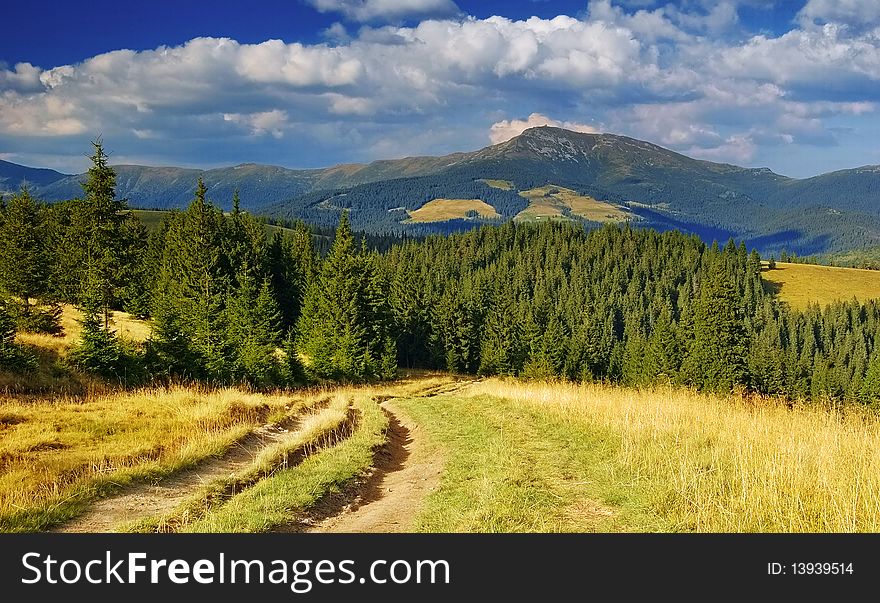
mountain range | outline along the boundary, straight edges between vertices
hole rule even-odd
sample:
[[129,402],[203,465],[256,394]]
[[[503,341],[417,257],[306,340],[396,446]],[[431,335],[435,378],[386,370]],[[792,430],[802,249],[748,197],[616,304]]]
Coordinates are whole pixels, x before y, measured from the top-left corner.
[[[581,133],[546,126],[529,129],[511,140],[475,151],[436,157],[415,157],[306,170],[251,164],[205,170],[171,167],[117,165],[118,194],[135,207],[164,209],[185,206],[192,198],[198,177],[203,178],[214,203],[229,208],[233,191],[239,190],[243,207],[255,213],[325,225],[334,224],[341,210],[349,209],[353,226],[365,231],[421,234],[466,229],[480,223],[528,219],[582,220],[590,223],[625,219],[636,225],[693,232],[708,240],[743,239],[763,252],[785,249],[800,254],[836,252],[880,245],[880,166],[867,166],[801,179],[789,178],[765,168],[749,168],[694,159],[645,141],[616,135]],[[14,191],[26,183],[35,195],[49,202],[80,196],[82,177],[0,161],[0,191]]]

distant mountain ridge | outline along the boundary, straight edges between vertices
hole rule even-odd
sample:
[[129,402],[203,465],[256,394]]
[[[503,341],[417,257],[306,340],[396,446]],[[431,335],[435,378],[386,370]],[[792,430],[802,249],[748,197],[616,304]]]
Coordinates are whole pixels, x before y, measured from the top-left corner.
[[[762,250],[785,249],[802,254],[880,245],[880,166],[865,166],[802,179],[789,178],[765,168],[749,168],[695,159],[648,142],[612,134],[589,134],[545,126],[528,129],[510,140],[475,151],[455,153],[440,157],[413,157],[306,170],[251,164],[206,170],[169,167],[117,166],[118,194],[137,207],[168,208],[185,206],[193,196],[197,178],[204,178],[212,201],[228,208],[234,190],[239,190],[244,208],[286,218],[297,218],[321,224],[333,224],[342,208],[350,211],[354,227],[373,232],[443,232],[471,227],[483,221],[478,217],[455,219],[443,224],[411,224],[407,214],[434,199],[481,199],[494,207],[501,220],[514,219],[529,203],[518,193],[546,185],[561,186],[630,211],[639,225],[693,231],[708,240],[732,236],[745,239]],[[80,195],[82,176],[66,176],[55,172],[30,179],[35,194],[50,202]],[[8,161],[0,165],[0,182],[14,181]],[[511,190],[500,190],[485,183],[489,180],[510,182]]]
[[50,169],[29,167],[5,161],[0,160],[0,194],[17,192],[24,186],[36,189],[70,177],[71,176]]

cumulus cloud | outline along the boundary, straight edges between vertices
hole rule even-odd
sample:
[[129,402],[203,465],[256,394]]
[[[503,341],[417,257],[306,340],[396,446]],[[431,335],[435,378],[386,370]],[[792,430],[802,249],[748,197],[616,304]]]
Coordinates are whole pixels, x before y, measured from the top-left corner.
[[284,134],[284,130],[288,123],[288,114],[284,111],[274,109],[274,110],[249,114],[231,113],[227,113],[223,115],[224,121],[230,122],[244,126],[249,129],[250,133],[255,136],[261,136],[266,134],[270,134],[275,138],[282,138]]
[[859,28],[866,28],[880,23],[880,4],[875,0],[809,0],[798,13],[797,18],[802,25],[807,27],[835,22]]
[[459,12],[458,6],[451,0],[307,0],[307,2],[320,12],[331,12],[340,13],[348,19],[361,22],[380,20],[394,20],[411,17],[442,16],[450,16]]
[[565,121],[559,121],[538,113],[531,113],[525,120],[519,119],[504,120],[496,122],[490,127],[489,138],[493,144],[499,144],[517,136],[527,129],[542,126],[550,126],[563,128],[574,131],[588,133],[594,133],[598,131],[594,126],[587,124]]
[[20,92],[33,92],[41,90],[43,85],[40,79],[40,69],[28,63],[17,63],[13,70],[5,69],[2,63],[0,66],[0,91],[4,90],[12,90]]
[[[880,99],[880,33],[847,24],[868,5],[849,0],[850,13],[836,12],[818,0],[811,0],[801,13],[811,23],[780,35],[742,34],[735,3],[694,2],[676,7],[664,2],[621,4],[594,0],[584,17],[510,19],[506,17],[427,19],[409,27],[373,21],[355,31],[337,23],[323,33],[327,42],[310,44],[272,40],[247,45],[228,38],[196,38],[183,44],[143,51],[120,50],[97,55],[82,62],[44,70],[27,63],[0,66],[0,148],[15,149],[25,145],[44,156],[101,132],[125,157],[144,152],[240,161],[270,155],[272,162],[299,165],[381,158],[381,152],[433,153],[473,148],[486,143],[507,140],[528,127],[544,124],[595,132],[595,126],[574,121],[585,114],[605,130],[641,138],[698,156],[745,162],[771,145],[834,145],[855,120],[875,120]],[[319,0],[323,10],[335,10],[352,20],[430,6],[431,2]]]

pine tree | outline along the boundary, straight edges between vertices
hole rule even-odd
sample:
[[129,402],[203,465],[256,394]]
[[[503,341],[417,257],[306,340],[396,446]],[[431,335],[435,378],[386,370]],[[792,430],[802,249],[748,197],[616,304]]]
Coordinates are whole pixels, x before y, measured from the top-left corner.
[[37,359],[16,342],[16,323],[5,302],[0,301],[0,370],[16,372],[25,372],[33,370],[37,367]]
[[478,373],[482,375],[517,375],[522,368],[524,358],[523,333],[516,312],[510,291],[502,289],[494,297],[485,322],[483,326],[483,334],[480,350],[480,364]]
[[298,327],[300,342],[299,350],[308,360],[308,368],[316,377],[326,379],[363,380],[377,376],[380,371],[377,366],[379,346],[383,344],[384,338],[376,342],[369,319],[374,309],[369,304],[369,267],[362,256],[356,251],[347,213],[342,213],[333,245],[306,294]]
[[562,322],[556,313],[552,312],[547,320],[546,325],[537,333],[533,335],[529,357],[521,372],[524,377],[532,379],[549,379],[563,375],[565,360],[567,353],[567,343],[568,337]]
[[51,308],[47,311],[34,313],[30,300],[43,301],[48,292],[49,259],[41,210],[25,188],[21,193],[12,197],[5,206],[0,223],[0,288],[8,296],[15,298],[19,325],[22,330],[54,333],[60,329],[57,309]]
[[83,186],[85,197],[79,217],[84,223],[80,226],[86,230],[87,238],[79,243],[85,246],[85,256],[82,268],[85,272],[83,282],[89,283],[87,293],[92,299],[89,303],[96,303],[102,316],[104,330],[110,330],[110,312],[115,300],[116,289],[120,286],[125,269],[123,263],[123,250],[125,242],[122,226],[126,218],[127,203],[116,199],[116,175],[104,151],[102,142],[98,139],[92,142],[94,153],[91,158],[92,163]]
[[863,403],[877,405],[880,401],[880,350],[876,349],[871,359],[864,379],[861,385],[860,398]]
[[233,375],[239,380],[246,381],[253,385],[263,387],[278,383],[280,376],[280,369],[276,353],[281,342],[280,317],[268,281],[264,281],[261,287],[257,289],[252,276],[245,269],[239,277],[239,285],[233,300],[228,309],[228,323],[229,333],[227,337],[233,356]]
[[81,327],[81,336],[78,344],[71,353],[69,357],[72,364],[83,370],[95,373],[106,378],[126,379],[125,368],[126,370],[125,354],[114,332],[105,326],[101,314],[102,289],[100,283],[92,283],[86,287],[81,309],[83,316],[80,321]]
[[664,309],[654,326],[651,334],[646,343],[644,359],[644,375],[649,382],[663,382],[670,383],[678,380],[681,363],[681,348],[668,309]]
[[[223,215],[207,201],[205,183],[199,178],[195,197],[186,211],[180,214],[169,225],[166,236],[161,269],[157,281],[154,303],[154,334],[151,357],[166,370],[174,372],[183,370],[185,375],[225,382],[231,377],[230,351],[227,339],[227,323],[226,302],[230,295],[231,276],[228,272],[228,262],[222,250]],[[181,366],[180,357],[187,359],[186,365]]]
[[693,337],[686,362],[686,374],[690,382],[706,390],[724,392],[746,382],[747,374],[746,354],[747,346],[746,334],[740,313],[737,292],[728,277],[723,263],[715,260],[710,266],[701,286],[700,297],[694,308]]

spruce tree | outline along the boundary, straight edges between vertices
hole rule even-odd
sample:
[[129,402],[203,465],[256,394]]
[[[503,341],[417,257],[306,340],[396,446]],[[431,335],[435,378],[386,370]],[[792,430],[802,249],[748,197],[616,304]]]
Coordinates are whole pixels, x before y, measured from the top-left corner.
[[740,313],[737,293],[728,276],[723,262],[716,260],[711,263],[701,285],[700,296],[694,308],[693,325],[693,335],[686,363],[686,374],[691,382],[704,390],[727,392],[746,382],[747,370],[746,352],[748,348],[746,334]]
[[[151,357],[161,366],[172,372],[183,370],[187,376],[206,378],[218,382],[227,381],[231,376],[231,353],[227,340],[227,324],[226,301],[230,297],[232,277],[228,271],[228,262],[222,248],[223,216],[206,198],[207,190],[203,181],[199,179],[194,200],[168,227],[160,272],[157,281],[154,303],[154,333]],[[180,362],[179,358],[187,358],[186,364]]]
[[668,308],[664,308],[654,326],[651,334],[646,343],[644,361],[644,375],[648,381],[670,383],[678,381],[681,362],[681,347]]
[[0,224],[0,287],[6,295],[16,298],[23,328],[28,329],[32,309],[31,300],[44,297],[47,292],[48,282],[48,253],[46,249],[40,208],[25,188],[21,193],[12,197],[6,204]]
[[89,290],[86,294],[91,298],[89,303],[97,304],[105,330],[109,330],[110,312],[115,300],[116,290],[123,280],[124,268],[123,250],[126,245],[122,225],[126,219],[127,203],[116,199],[116,173],[109,164],[102,142],[98,139],[92,142],[94,152],[91,158],[92,163],[83,186],[85,197],[78,218],[84,222],[82,226],[87,234],[86,240],[80,242],[86,248],[83,268],[85,272],[83,282],[88,283]]
[[16,322],[9,310],[6,303],[0,300],[0,370],[15,372],[25,372],[37,368],[37,361],[35,356],[27,351],[15,341],[16,335]]
[[324,379],[363,380],[378,376],[380,372],[378,365],[380,347],[385,339],[375,341],[375,333],[369,320],[375,309],[370,306],[369,285],[369,266],[362,255],[357,253],[347,211],[341,215],[331,251],[321,264],[318,274],[307,291],[298,325],[300,337],[299,350],[307,359],[308,368],[316,377]]
[[552,312],[543,327],[535,322],[540,331],[532,336],[529,357],[522,370],[522,375],[527,378],[534,379],[547,379],[563,376],[565,360],[567,356],[567,343],[568,337],[562,322],[556,313]]
[[101,312],[102,292],[101,283],[87,284],[81,306],[82,315],[80,340],[69,356],[71,363],[82,370],[95,373],[105,378],[126,379],[126,357],[121,345],[114,332],[105,326]]
[[239,276],[239,286],[228,309],[228,318],[227,322],[229,331],[227,338],[233,354],[233,374],[238,380],[245,381],[256,386],[263,387],[278,383],[281,371],[276,353],[281,343],[280,318],[268,281],[264,281],[258,289],[253,278],[245,268]]
[[516,314],[516,309],[509,289],[503,288],[496,293],[484,323],[480,351],[480,364],[478,373],[484,375],[517,375],[522,368],[524,359],[524,341],[522,329]]
[[877,405],[880,401],[880,349],[876,348],[868,366],[867,372],[861,385],[860,398],[863,403]]

